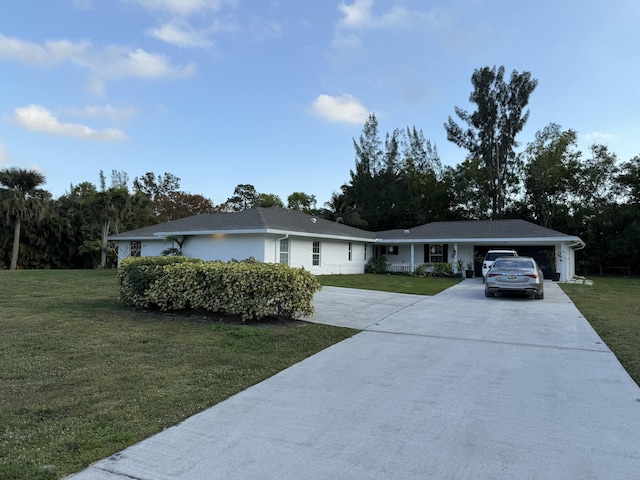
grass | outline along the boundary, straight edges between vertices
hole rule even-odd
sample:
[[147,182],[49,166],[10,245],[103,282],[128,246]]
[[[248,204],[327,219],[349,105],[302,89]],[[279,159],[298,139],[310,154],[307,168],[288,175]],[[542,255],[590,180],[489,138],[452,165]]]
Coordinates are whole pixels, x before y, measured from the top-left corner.
[[560,284],[562,288],[612,351],[632,378],[640,385],[640,279],[603,277],[594,277],[592,286],[565,284]]
[[438,277],[416,277],[405,275],[356,274],[352,275],[324,275],[316,276],[323,286],[331,286],[402,293],[424,295],[434,295],[458,283],[462,279]]
[[230,325],[204,318],[127,310],[118,303],[115,271],[0,271],[0,360],[0,479],[54,479],[79,470],[227,398],[232,395],[353,334],[354,330],[297,322],[271,324],[267,326]]

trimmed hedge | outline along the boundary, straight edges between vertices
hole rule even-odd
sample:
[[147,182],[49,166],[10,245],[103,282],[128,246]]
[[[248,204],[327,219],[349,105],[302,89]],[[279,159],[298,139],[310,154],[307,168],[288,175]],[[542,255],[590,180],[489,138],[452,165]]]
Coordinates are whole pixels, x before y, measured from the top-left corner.
[[314,275],[303,269],[296,269],[280,264],[271,264],[254,261],[233,262],[205,261],[183,257],[141,257],[122,260],[118,273],[120,284],[120,301],[130,307],[156,309],[164,311],[194,310],[237,315],[244,321],[272,317],[288,319],[312,315],[314,311],[312,303],[313,295],[322,288]]

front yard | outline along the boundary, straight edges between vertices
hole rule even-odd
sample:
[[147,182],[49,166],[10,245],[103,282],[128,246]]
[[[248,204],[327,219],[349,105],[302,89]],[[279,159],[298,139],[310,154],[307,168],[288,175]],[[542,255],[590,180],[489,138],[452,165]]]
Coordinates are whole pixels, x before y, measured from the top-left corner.
[[261,381],[319,351],[356,333],[352,330],[302,322],[274,323],[259,326],[229,325],[203,317],[174,315],[128,310],[118,303],[118,289],[114,271],[0,271],[0,332],[0,479],[56,479],[85,467],[215,404]]
[[[129,310],[117,303],[118,289],[114,271],[84,271],[0,271],[1,308],[0,313],[0,459],[0,479],[53,479],[72,473],[193,415],[323,349],[356,333],[352,330],[302,322],[272,323],[265,325],[230,325],[211,317],[163,314]],[[560,284],[616,355],[635,381],[640,383],[640,279],[595,278],[593,286]],[[427,295],[437,294],[461,280],[449,278],[424,278],[395,275],[340,275],[317,277],[323,285]]]

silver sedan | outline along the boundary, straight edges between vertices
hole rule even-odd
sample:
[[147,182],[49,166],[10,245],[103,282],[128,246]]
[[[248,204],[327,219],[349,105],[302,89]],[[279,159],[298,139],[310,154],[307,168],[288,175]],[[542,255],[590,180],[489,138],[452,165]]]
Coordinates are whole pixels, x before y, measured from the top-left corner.
[[544,278],[543,273],[535,260],[530,257],[503,257],[496,260],[488,272],[486,277],[485,288],[485,296],[492,297],[498,292],[510,292],[528,294],[533,294],[536,299],[544,299]]

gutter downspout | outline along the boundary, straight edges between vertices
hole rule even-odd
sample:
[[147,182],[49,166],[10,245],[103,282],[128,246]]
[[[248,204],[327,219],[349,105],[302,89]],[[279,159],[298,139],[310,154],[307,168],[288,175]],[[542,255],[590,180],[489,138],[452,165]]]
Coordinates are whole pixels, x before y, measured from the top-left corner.
[[[566,246],[567,249],[573,249],[574,251],[583,249],[587,246],[586,245],[583,241],[580,241],[567,245]],[[575,277],[575,255],[574,253],[573,260],[573,277]],[[565,282],[569,280],[569,278],[565,278]]]

